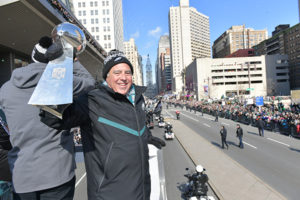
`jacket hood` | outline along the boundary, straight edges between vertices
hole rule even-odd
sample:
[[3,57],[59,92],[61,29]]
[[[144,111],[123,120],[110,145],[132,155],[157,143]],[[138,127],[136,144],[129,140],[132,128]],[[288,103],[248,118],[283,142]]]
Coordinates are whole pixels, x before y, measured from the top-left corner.
[[11,79],[12,82],[15,87],[25,89],[27,88],[31,88],[36,86],[43,72],[47,65],[48,64],[40,63],[32,63],[27,66],[15,69],[12,74]]

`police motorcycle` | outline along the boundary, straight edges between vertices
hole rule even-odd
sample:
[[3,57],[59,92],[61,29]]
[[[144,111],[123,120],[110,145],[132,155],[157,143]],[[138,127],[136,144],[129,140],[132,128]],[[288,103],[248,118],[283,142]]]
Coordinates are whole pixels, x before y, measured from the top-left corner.
[[173,130],[172,131],[172,126],[169,121],[168,123],[167,121],[167,125],[166,123],[164,134],[165,140],[173,140],[175,136]]
[[189,173],[184,175],[184,176],[188,178],[188,182],[186,183],[185,190],[183,193],[183,197],[187,200],[215,200],[215,198],[211,196],[207,196],[208,188],[207,184],[208,180],[208,176],[204,173],[205,169],[200,165],[197,165],[195,170],[196,172]]
[[161,128],[165,127],[165,125],[164,118],[161,116],[159,116],[158,124],[159,128]]
[[175,111],[177,121],[178,120],[180,119],[180,112],[179,111]]

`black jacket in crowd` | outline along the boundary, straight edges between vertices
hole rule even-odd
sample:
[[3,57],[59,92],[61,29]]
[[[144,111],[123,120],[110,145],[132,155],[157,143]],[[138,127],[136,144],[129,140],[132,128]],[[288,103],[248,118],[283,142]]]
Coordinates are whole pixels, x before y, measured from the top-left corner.
[[227,134],[227,131],[225,127],[223,128],[225,129],[221,129],[220,132],[222,138],[226,138]]
[[237,137],[240,137],[241,136],[242,138],[243,134],[243,130],[240,126],[240,128],[237,128],[236,133]]
[[151,188],[148,159],[148,138],[151,133],[147,128],[145,122],[145,109],[144,99],[142,95],[146,88],[145,87],[135,86],[135,106],[125,96],[115,92],[110,88],[101,83],[97,88],[80,97],[64,112],[63,119],[63,128],[68,128],[80,125],[81,129],[83,147],[87,177],[88,198],[92,200],[149,200]]
[[264,128],[264,122],[261,117],[257,122],[257,127],[261,129]]

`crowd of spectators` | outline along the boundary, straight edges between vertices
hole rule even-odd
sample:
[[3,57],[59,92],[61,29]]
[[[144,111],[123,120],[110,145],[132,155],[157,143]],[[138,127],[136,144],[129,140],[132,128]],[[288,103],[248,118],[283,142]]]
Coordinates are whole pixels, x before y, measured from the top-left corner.
[[257,122],[259,118],[263,119],[265,129],[270,131],[277,132],[287,135],[300,138],[300,105],[293,104],[287,108],[280,103],[276,105],[274,104],[266,104],[263,106],[259,107],[254,104],[250,104],[248,105],[235,102],[229,102],[225,103],[219,102],[214,102],[210,103],[198,101],[185,101],[172,99],[170,100],[164,100],[169,106],[172,105],[176,107],[186,108],[188,110],[196,112],[201,112],[215,116],[217,115],[224,118],[233,120],[237,122],[253,126],[257,126]]

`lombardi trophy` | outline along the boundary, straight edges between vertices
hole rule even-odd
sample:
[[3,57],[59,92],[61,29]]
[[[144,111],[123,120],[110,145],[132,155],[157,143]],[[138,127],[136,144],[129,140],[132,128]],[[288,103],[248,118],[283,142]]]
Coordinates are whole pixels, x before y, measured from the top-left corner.
[[73,102],[73,51],[75,50],[77,55],[84,51],[86,44],[86,39],[84,34],[82,30],[75,25],[67,22],[65,22],[56,26],[53,30],[51,34],[54,42],[61,45],[63,49],[63,54],[59,57],[49,62],[46,67],[31,97],[28,103],[29,104],[37,106],[44,110],[45,110],[60,118],[62,117],[62,114],[65,108]]

